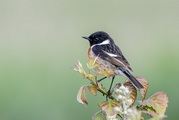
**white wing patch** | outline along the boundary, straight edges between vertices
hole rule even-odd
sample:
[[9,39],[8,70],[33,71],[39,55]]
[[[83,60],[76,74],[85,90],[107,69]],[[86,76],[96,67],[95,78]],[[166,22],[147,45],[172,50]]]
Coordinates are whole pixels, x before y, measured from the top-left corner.
[[117,57],[118,55],[106,52],[107,51],[104,51],[106,54],[112,57]]
[[118,59],[114,57],[117,57],[118,55],[110,53],[107,52],[103,50],[103,52],[104,52],[108,55],[113,58],[113,60],[119,63],[120,64],[122,64],[120,65],[124,67],[127,69],[129,68],[126,68],[127,66],[121,61]]

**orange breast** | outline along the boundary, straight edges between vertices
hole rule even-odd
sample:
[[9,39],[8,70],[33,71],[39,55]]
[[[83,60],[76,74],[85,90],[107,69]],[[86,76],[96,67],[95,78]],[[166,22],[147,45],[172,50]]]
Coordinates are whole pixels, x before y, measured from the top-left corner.
[[[96,61],[97,66],[98,65],[94,70],[97,72],[101,72],[110,71],[111,73],[111,75],[115,75],[116,73],[115,74],[116,69],[115,66],[114,66],[110,63],[104,60],[99,57],[98,57]],[[92,51],[91,52],[91,48],[89,48],[88,51],[88,58],[89,62],[91,59],[95,59],[96,57]]]
[[96,57],[93,53],[91,47],[88,49],[88,60],[95,59]]

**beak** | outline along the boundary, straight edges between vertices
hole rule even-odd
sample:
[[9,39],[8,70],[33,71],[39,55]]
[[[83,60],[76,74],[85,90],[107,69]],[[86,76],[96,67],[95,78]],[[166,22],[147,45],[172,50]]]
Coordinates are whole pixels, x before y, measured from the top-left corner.
[[90,40],[89,37],[83,36],[81,37],[88,40]]

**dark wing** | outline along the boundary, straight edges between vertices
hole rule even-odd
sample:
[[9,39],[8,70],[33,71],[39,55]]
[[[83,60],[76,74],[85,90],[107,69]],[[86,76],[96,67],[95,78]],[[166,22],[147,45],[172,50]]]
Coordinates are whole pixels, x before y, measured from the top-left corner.
[[142,84],[128,71],[130,70],[132,71],[128,62],[123,55],[119,48],[115,45],[114,46],[110,44],[109,45],[101,46],[103,45],[99,46],[94,46],[92,49],[93,53],[97,56],[98,56],[104,60],[105,60],[116,66],[121,72],[123,72],[128,79],[131,80],[131,81],[134,85],[135,86],[139,89],[140,89],[144,88]]
[[103,59],[118,67],[121,67],[126,68],[132,71],[132,69],[131,69],[129,64],[125,57],[123,55],[121,51],[118,46],[117,46],[114,44],[110,44],[108,45],[104,45],[98,46],[98,45],[93,47],[92,50],[96,56],[98,56]]

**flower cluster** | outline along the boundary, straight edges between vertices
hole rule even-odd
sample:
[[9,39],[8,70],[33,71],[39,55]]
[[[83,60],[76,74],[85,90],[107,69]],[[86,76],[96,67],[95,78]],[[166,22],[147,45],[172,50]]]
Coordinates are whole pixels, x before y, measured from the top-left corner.
[[[121,105],[118,107],[119,106],[114,107],[114,111],[121,116],[127,120],[130,120],[131,118],[132,116],[132,118],[140,116],[139,112],[134,108],[131,108],[131,103],[132,105],[133,101],[130,95],[132,92],[129,87],[125,86],[122,84],[118,87],[116,87],[114,88],[115,98],[118,102],[120,102]],[[119,118],[118,118],[119,120],[121,119]],[[115,120],[117,119],[116,117]]]

